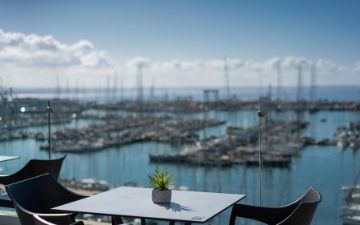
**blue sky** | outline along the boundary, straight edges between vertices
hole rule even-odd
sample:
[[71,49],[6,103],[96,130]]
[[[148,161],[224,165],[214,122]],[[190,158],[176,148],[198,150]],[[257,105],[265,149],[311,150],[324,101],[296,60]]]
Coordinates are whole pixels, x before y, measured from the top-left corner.
[[7,31],[14,31],[44,35],[50,34],[65,42],[73,42],[80,39],[89,39],[99,48],[107,51],[120,60],[142,55],[154,59],[165,60],[169,58],[190,59],[222,57],[226,55],[230,57],[236,57],[259,60],[274,56],[297,55],[312,58],[325,58],[344,63],[351,63],[359,58],[360,46],[360,1],[259,1],[108,1],[0,1],[0,28]]
[[313,60],[324,59],[345,66],[350,66],[359,61],[360,43],[360,1],[334,1],[330,0],[314,1],[286,1],[282,0],[274,1],[213,1],[207,0],[185,1],[92,1],[88,0],[70,1],[0,1],[0,29],[6,32],[19,32],[25,34],[35,34],[41,36],[50,35],[60,42],[70,44],[83,39],[90,41],[97,50],[106,52],[114,61],[123,63],[139,56],[145,57],[153,61],[182,60],[201,60],[220,59],[224,57],[256,61],[264,61],[274,57],[298,56]]

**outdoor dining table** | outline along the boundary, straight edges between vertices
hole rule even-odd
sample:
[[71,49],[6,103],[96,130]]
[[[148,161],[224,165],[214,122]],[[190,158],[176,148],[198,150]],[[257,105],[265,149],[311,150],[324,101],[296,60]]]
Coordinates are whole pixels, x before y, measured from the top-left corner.
[[124,217],[140,218],[142,224],[145,224],[145,219],[165,220],[173,224],[177,221],[183,222],[187,225],[194,223],[204,223],[233,205],[246,196],[239,194],[231,194],[204,192],[186,191],[172,190],[172,198],[170,203],[158,204],[153,203],[151,198],[152,188],[128,187],[119,187],[83,199],[53,208],[53,210],[78,213],[85,213]]
[[0,162],[9,161],[10,160],[19,159],[19,157],[17,156],[1,156],[0,154]]

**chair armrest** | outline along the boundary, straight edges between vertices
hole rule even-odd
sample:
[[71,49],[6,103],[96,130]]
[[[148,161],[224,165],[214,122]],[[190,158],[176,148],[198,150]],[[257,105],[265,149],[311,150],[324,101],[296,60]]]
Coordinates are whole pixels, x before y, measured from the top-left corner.
[[[39,214],[35,214],[34,216],[36,220],[35,223],[37,225],[56,225],[52,223],[48,221],[47,221],[41,217],[40,216]],[[68,225],[83,225],[85,224],[81,221],[77,221],[75,222],[74,222]]]
[[230,220],[231,220],[230,224],[235,224],[236,217],[240,217],[257,220],[268,224],[276,224],[283,220],[284,219],[289,215],[290,215],[293,210],[295,207],[290,205],[288,206],[278,208],[264,207],[255,206],[239,204],[235,204],[237,205],[234,205],[232,210]]
[[35,219],[35,224],[38,225],[56,225],[45,220],[38,215],[34,214],[36,215],[33,215]]
[[41,218],[42,218],[47,221],[51,223],[53,223],[57,225],[68,225],[75,222],[75,218],[74,214],[68,213],[58,213],[56,214],[36,214]]
[[37,213],[35,214],[43,218],[46,217],[66,217],[73,216],[73,213],[48,213],[50,214],[44,213]]

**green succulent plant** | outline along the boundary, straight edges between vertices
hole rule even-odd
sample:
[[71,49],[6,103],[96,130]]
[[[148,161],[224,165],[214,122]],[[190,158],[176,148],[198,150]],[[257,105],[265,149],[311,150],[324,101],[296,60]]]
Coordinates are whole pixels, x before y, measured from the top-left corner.
[[152,175],[148,175],[150,184],[154,190],[169,190],[169,186],[172,180],[172,179],[171,175],[167,172],[162,172],[157,168],[156,170],[155,168],[155,173]]

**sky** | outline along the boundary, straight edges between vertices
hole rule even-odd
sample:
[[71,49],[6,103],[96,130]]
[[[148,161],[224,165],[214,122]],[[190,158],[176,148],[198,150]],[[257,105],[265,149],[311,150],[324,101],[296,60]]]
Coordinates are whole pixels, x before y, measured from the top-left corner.
[[153,84],[157,86],[224,86],[224,57],[228,58],[226,64],[229,69],[229,79],[232,86],[242,86],[277,85],[277,75],[281,70],[283,86],[296,86],[298,69],[301,64],[305,85],[309,84],[312,66],[316,68],[316,84],[321,85],[360,85],[360,1],[335,1],[329,0],[307,1],[289,1],[231,0],[215,1],[210,0],[158,1],[93,1],[89,0],[67,1],[55,1],[35,0],[31,1],[5,0],[0,2],[0,75],[5,86],[53,86],[59,83],[73,86],[77,83],[87,86],[106,86],[107,81],[115,82],[114,73],[118,76],[117,82],[122,81],[125,86],[135,86],[137,69],[141,64],[145,87]]

